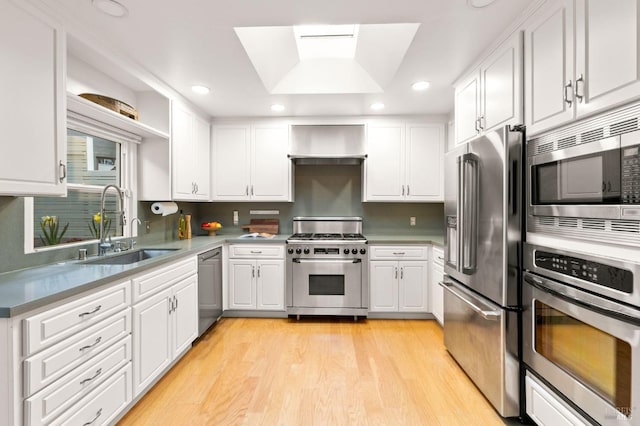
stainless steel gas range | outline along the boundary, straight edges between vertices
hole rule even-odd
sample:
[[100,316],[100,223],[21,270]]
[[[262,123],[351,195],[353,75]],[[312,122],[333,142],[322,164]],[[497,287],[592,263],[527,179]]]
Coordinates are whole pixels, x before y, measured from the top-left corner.
[[368,312],[369,289],[368,280],[368,259],[367,240],[362,234],[362,217],[293,217],[293,235],[287,239],[287,282],[286,291],[287,313],[293,315],[332,315],[366,316]]

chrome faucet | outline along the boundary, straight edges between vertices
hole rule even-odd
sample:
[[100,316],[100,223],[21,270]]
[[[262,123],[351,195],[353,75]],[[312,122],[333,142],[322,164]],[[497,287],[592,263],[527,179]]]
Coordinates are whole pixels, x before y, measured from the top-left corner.
[[129,245],[129,249],[133,249],[136,243],[135,239],[133,237],[133,232],[135,221],[138,225],[142,224],[140,219],[136,217],[131,220],[130,228]]
[[112,248],[111,238],[109,238],[109,242],[106,242],[104,234],[105,210],[105,197],[106,193],[109,188],[113,188],[117,193],[119,201],[119,209],[117,212],[121,215],[123,226],[126,222],[125,223],[124,209],[123,211],[124,201],[122,191],[117,185],[111,184],[105,186],[102,192],[101,198],[100,213],[100,239],[98,247],[98,255],[100,256],[105,255],[108,249]]

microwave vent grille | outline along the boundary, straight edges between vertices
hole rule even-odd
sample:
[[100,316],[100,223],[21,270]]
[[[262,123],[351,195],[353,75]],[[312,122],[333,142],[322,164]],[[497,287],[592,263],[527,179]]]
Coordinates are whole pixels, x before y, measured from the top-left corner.
[[567,126],[543,134],[537,135],[527,141],[527,152],[528,156],[532,156],[557,150],[566,148],[573,137],[576,145],[598,141],[602,139],[627,133],[636,131],[640,129],[640,102],[635,103],[594,117],[589,117]]
[[617,220],[563,217],[543,216],[529,216],[527,223],[527,232],[535,233],[543,235],[549,235],[582,240],[620,245],[626,245],[636,247],[640,247],[640,221],[626,220]]
[[562,149],[574,146],[576,145],[576,139],[575,135],[570,137],[558,140],[557,147],[557,149]]

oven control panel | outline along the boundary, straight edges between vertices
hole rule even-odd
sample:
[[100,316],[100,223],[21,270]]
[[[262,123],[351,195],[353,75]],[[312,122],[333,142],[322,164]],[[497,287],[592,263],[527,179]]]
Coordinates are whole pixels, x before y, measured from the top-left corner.
[[621,196],[623,204],[640,204],[640,145],[636,145],[634,146],[622,148],[622,192]]
[[633,289],[633,275],[630,271],[604,264],[575,257],[537,250],[535,252],[535,265],[540,268],[559,273],[568,276],[576,278],[627,293],[632,293]]
[[291,245],[286,249],[289,256],[294,256],[309,258],[351,258],[357,255],[357,257],[361,257],[367,254],[367,249],[365,245],[355,246],[324,246],[320,247],[297,245]]

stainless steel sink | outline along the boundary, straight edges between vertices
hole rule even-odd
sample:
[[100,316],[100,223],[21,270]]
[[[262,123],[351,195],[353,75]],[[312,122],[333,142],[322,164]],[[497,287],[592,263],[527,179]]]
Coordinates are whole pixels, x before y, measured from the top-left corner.
[[136,249],[138,250],[129,251],[119,254],[110,255],[98,257],[98,258],[84,262],[84,264],[95,264],[120,265],[131,264],[152,258],[169,254],[177,250],[176,248],[162,248],[156,249],[148,248]]

